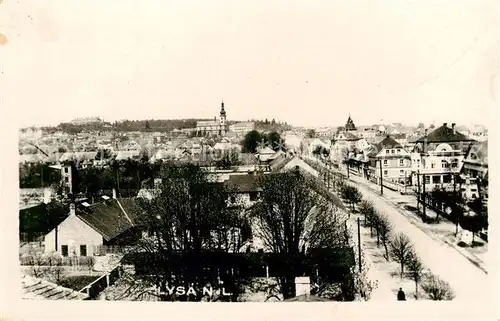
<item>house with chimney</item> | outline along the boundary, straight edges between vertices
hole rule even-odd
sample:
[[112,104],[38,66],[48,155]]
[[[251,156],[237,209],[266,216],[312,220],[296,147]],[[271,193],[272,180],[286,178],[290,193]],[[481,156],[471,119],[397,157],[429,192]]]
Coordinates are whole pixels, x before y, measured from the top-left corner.
[[130,245],[135,243],[139,239],[142,234],[140,226],[142,211],[133,198],[116,198],[116,194],[114,191],[112,199],[104,195],[102,201],[91,204],[84,202],[77,204],[71,203],[69,216],[52,230],[44,236],[45,253],[54,253],[63,257],[93,256],[100,254],[100,250],[103,245]]
[[464,158],[474,142],[474,140],[461,133],[456,130],[456,124],[452,123],[450,127],[448,123],[443,123],[443,125],[426,134],[417,140],[412,152],[412,156],[413,170],[418,170],[412,172],[412,182],[420,185],[421,191],[424,189],[429,192],[436,188],[438,188],[450,191],[456,190],[457,186],[458,176],[462,170]]
[[387,135],[384,139],[375,145],[375,150],[372,154],[376,153],[374,165],[372,172],[377,179],[380,180],[381,174],[384,182],[389,182],[403,185],[408,185],[411,177],[411,155],[404,149],[402,145],[389,135]]

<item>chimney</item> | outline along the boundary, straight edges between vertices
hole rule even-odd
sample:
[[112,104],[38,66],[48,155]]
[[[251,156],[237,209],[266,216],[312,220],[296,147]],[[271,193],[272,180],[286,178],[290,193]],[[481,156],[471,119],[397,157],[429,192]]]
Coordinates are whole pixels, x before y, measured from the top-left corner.
[[456,134],[456,127],[455,129],[456,123],[452,123],[452,126],[453,134]]
[[70,206],[70,216],[72,216],[76,215],[76,207],[75,203],[71,203]]
[[445,123],[447,122],[443,123],[443,127],[447,127],[447,123]]
[[114,187],[112,190],[112,198],[115,199],[117,198],[116,190]]
[[295,280],[295,282],[296,296],[305,295],[310,295],[311,288],[310,283],[310,277],[296,277]]

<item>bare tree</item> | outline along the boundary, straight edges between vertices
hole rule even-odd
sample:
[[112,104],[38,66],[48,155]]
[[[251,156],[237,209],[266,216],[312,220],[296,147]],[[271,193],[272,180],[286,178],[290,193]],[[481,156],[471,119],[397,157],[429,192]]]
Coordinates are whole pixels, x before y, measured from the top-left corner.
[[[196,259],[203,252],[220,252],[239,251],[236,247],[238,242],[232,242],[236,238],[241,238],[241,233],[234,237],[234,228],[238,229],[242,227],[244,220],[238,207],[228,207],[228,191],[223,184],[210,182],[207,173],[197,166],[188,165],[184,166],[174,166],[168,163],[163,170],[161,190],[158,196],[149,200],[145,199],[139,201],[139,207],[143,214],[143,225],[148,235],[143,237],[132,254],[138,256],[147,254],[148,260],[143,262],[142,267],[148,269],[148,273],[143,273],[138,276],[144,284],[155,287],[159,291],[160,300],[183,300],[187,297],[178,297],[174,294],[168,293],[167,288],[168,284],[191,284],[200,291],[207,284],[218,284],[218,278],[212,274],[208,275],[202,271],[202,267],[198,264],[186,262],[184,258],[188,257]],[[182,262],[172,265],[172,258],[182,257]],[[236,299],[239,292],[235,291],[231,301]],[[234,285],[236,282],[227,281]]]
[[386,260],[389,260],[389,256],[388,243],[389,242],[390,234],[392,231],[392,225],[386,215],[381,213],[378,213],[378,218],[377,220],[378,224],[377,224],[380,237],[380,241],[381,240],[385,250],[385,256]]
[[424,267],[420,259],[417,254],[413,251],[411,251],[409,257],[407,264],[407,268],[409,271],[411,278],[414,280],[415,284],[415,297],[418,301],[418,290],[419,284],[422,279],[424,271]]
[[422,288],[428,295],[431,300],[439,301],[444,300],[454,300],[455,295],[450,285],[446,281],[442,280],[436,276],[430,275],[422,284]]
[[[274,253],[285,253],[292,257],[300,252],[305,245],[316,246],[341,242],[344,223],[346,218],[341,219],[333,204],[341,203],[338,199],[333,201],[334,195],[323,189],[324,185],[317,182],[317,178],[308,176],[307,174],[296,171],[285,173],[262,175],[260,182],[262,193],[261,201],[255,205],[254,214],[257,219],[259,230],[258,234],[263,241],[268,250]],[[295,289],[293,283],[293,271],[284,272],[289,275],[278,278],[282,293],[285,299],[294,296]]]
[[32,276],[39,278],[40,277],[45,277],[49,273],[50,267],[46,266],[47,262],[46,258],[45,258],[41,255],[38,254],[32,257],[31,258],[31,267],[30,271]]
[[408,262],[411,258],[414,251],[413,246],[410,240],[406,235],[402,233],[398,233],[394,237],[390,243],[392,257],[400,264],[401,268],[401,277],[403,277],[404,267]]

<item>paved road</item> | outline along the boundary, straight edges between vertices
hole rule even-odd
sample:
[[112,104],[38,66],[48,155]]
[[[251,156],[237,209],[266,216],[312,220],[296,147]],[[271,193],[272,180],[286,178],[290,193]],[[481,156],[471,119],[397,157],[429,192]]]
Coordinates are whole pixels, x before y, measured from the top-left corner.
[[[433,273],[449,283],[452,287],[456,295],[455,300],[466,301],[470,304],[474,302],[481,304],[492,302],[491,293],[492,281],[487,274],[477,267],[453,248],[446,244],[432,238],[410,222],[393,204],[383,198],[377,193],[359,183],[353,182],[363,195],[366,200],[372,201],[375,207],[382,212],[386,214],[392,223],[396,232],[402,232],[408,236],[412,241],[416,251],[425,266],[430,269]],[[359,178],[353,177],[351,178],[356,180]]]
[[398,210],[390,203],[369,189],[360,184],[356,185],[365,198],[373,202],[377,209],[386,214],[393,224],[396,231],[405,233],[411,239],[414,244],[415,249],[422,261],[433,273],[451,284],[455,292],[457,300],[479,301],[484,303],[490,294],[489,290],[491,282],[488,278],[488,275],[474,265],[454,249],[443,243],[436,241],[410,222],[407,218],[400,214]]

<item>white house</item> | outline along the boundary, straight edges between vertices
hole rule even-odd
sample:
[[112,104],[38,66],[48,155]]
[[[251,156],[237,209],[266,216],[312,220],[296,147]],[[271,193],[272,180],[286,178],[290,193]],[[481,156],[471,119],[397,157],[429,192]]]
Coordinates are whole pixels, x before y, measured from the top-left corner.
[[142,212],[135,203],[134,198],[114,198],[112,199],[104,197],[104,201],[92,204],[82,203],[77,206],[71,203],[69,216],[54,229],[44,236],[45,253],[56,253],[64,257],[71,256],[91,256],[99,254],[99,247],[108,244],[112,244],[118,239],[125,239],[132,240],[139,226],[139,218]]
[[420,166],[417,173],[413,173],[415,182],[419,180],[421,185],[425,184],[426,191],[430,191],[436,188],[443,188],[451,191],[456,188],[456,176],[461,172],[464,158],[474,140],[458,132],[455,127],[455,123],[452,123],[451,129],[445,122],[442,126],[417,140],[414,148],[412,152],[415,153],[414,159],[418,160],[418,155],[420,155]]

